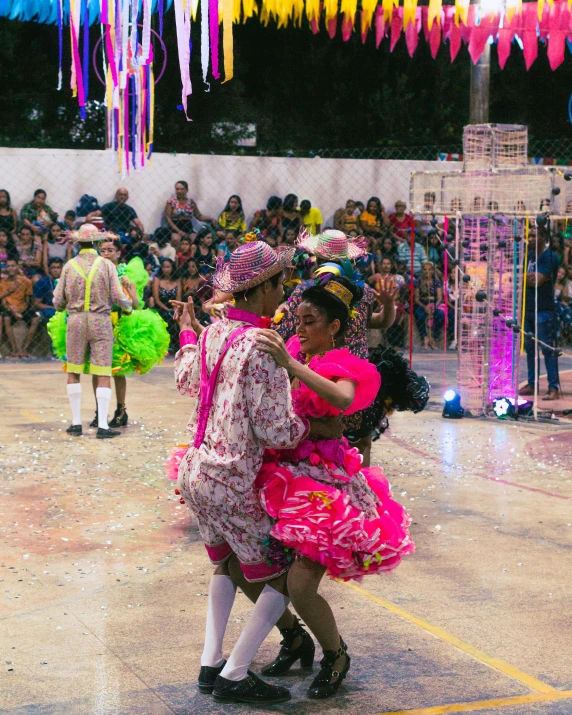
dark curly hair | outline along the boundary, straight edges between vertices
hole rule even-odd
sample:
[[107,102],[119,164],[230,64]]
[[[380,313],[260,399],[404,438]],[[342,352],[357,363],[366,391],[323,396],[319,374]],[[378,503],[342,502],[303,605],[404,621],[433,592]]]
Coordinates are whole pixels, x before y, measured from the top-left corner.
[[387,417],[394,411],[411,411],[415,413],[422,411],[429,401],[430,389],[428,381],[409,368],[408,362],[402,355],[391,348],[385,348],[378,346],[369,350],[369,361],[375,365],[381,377],[381,386],[373,403],[362,414],[361,426],[347,436],[351,443],[364,437],[368,434],[372,434],[373,442],[389,427]]
[[[363,295],[363,289],[345,277],[331,274],[325,274],[316,279],[316,284],[307,288],[302,294],[302,301],[310,303],[327,318],[328,323],[332,323],[336,319],[340,321],[340,328],[335,338],[336,346],[341,346],[350,321],[350,311],[361,299]],[[349,308],[342,300],[326,290],[326,286],[332,279],[350,291],[352,295],[351,303]]]

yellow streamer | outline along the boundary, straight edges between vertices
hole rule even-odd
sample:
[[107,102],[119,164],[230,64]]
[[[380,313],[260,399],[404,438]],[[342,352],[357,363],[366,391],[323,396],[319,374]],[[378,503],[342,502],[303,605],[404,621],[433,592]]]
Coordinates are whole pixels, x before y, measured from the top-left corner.
[[435,20],[439,26],[441,23],[441,18],[442,0],[429,0],[428,13],[428,27],[429,31],[430,31]]
[[[306,11],[306,15],[309,21],[318,20],[320,13],[320,0],[306,0],[305,7]],[[377,0],[374,0],[374,7],[377,6]],[[569,1],[572,2],[572,0]]]
[[342,0],[341,5],[341,12],[343,13],[345,21],[350,19],[355,23],[355,17],[357,10],[357,0]]
[[362,0],[362,28],[369,28],[372,22],[373,16],[377,6],[377,0]]
[[[338,0],[325,0],[324,5],[325,17],[327,22],[337,17],[338,11]],[[393,3],[393,0],[390,1]]]
[[[522,0],[507,0],[506,7],[506,14],[508,22],[511,22],[515,14],[522,15]],[[572,2],[572,0],[569,0],[569,3]]]
[[529,232],[529,217],[526,217],[525,222],[525,253],[523,275],[523,291],[522,308],[521,331],[521,336],[520,355],[524,354],[524,328],[526,304],[526,277],[528,269]]
[[470,0],[455,0],[455,22],[458,27],[461,22],[466,25],[468,20],[468,15]]
[[234,0],[223,0],[223,41],[224,63],[224,68],[225,78],[223,83],[231,80],[234,74],[233,43],[233,16]]
[[411,22],[415,22],[417,4],[417,0],[404,0],[403,9],[403,27],[405,31]]
[[[538,0],[537,7],[538,5],[538,17],[539,21],[543,19],[542,18],[544,7],[545,2],[547,2],[550,8],[552,9],[553,5],[553,0]],[[568,0],[568,5],[570,8],[570,0]]]
[[383,15],[385,23],[391,23],[392,19],[393,11],[394,7],[399,7],[399,0],[382,0]]

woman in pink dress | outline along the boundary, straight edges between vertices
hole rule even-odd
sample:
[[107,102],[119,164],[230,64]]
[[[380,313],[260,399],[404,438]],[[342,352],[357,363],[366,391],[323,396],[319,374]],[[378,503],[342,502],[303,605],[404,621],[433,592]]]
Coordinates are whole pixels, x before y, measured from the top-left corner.
[[[288,576],[288,590],[294,607],[324,649],[321,670],[309,689],[309,697],[324,698],[334,695],[351,666],[346,644],[340,636],[331,608],[317,590],[324,575],[345,580],[355,579],[395,568],[404,556],[415,551],[408,530],[410,519],[405,509],[391,498],[390,486],[379,467],[363,468],[360,453],[342,438],[335,440],[303,441],[292,450],[269,450],[257,481],[263,506],[275,521],[272,531],[274,549],[273,558],[292,560]],[[354,356],[345,347],[340,349],[353,305],[361,298],[361,289],[346,278],[326,274],[304,292],[298,311],[298,333],[285,344],[275,331],[263,330],[258,335],[258,348],[271,354],[279,365],[285,367],[291,376],[294,409],[299,416],[319,418],[350,414],[363,409],[382,396],[389,411],[393,397],[380,389],[381,377],[375,365]],[[294,633],[285,635],[282,651],[276,660],[261,671],[267,675],[282,675],[299,658],[303,659],[308,636],[299,625]]]

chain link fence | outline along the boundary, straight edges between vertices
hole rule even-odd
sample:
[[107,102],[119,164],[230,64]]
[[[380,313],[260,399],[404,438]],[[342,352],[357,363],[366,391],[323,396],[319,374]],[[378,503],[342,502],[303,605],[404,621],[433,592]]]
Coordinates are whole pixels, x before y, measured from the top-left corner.
[[[66,237],[66,230],[78,227],[88,214],[102,210],[110,228],[122,232],[124,256],[141,255],[147,264],[151,283],[160,272],[159,261],[164,257],[174,258],[183,294],[196,291],[195,269],[207,281],[218,254],[228,255],[250,228],[259,227],[270,243],[295,241],[298,229],[305,224],[310,232],[336,227],[354,235],[366,233],[370,255],[359,267],[367,277],[388,269],[400,285],[398,320],[390,331],[372,331],[370,339],[407,350],[410,336],[408,274],[410,255],[404,239],[411,221],[407,204],[411,173],[444,167],[438,157],[451,160],[447,169],[461,169],[460,146],[445,147],[421,146],[336,150],[319,149],[301,155],[287,150],[281,155],[266,155],[251,147],[237,147],[233,154],[156,154],[146,170],[121,177],[111,152],[64,150],[0,148],[0,160],[4,169],[0,197],[0,297],[14,285],[15,274],[7,259],[18,256],[22,288],[17,296],[2,297],[0,356],[29,354],[35,358],[50,359],[52,349],[46,330],[50,297],[57,270],[49,266],[53,258],[69,259],[76,249]],[[415,216],[416,239],[415,272],[419,274],[424,262],[432,263],[437,286],[443,279],[443,249],[438,237],[432,238],[430,215]],[[450,319],[448,336],[441,322],[417,312],[412,331],[414,348],[433,346],[443,351],[454,343]],[[561,159],[569,152],[572,164],[572,140],[530,143],[530,152],[540,152],[548,162],[569,164]],[[127,205],[133,208],[138,221],[122,220],[113,209],[119,188],[127,189]],[[244,217],[225,214],[230,196],[240,196]],[[189,191],[175,199],[175,183],[185,181]],[[33,198],[38,188],[46,192],[45,206]],[[151,308],[154,304],[151,286],[146,297]],[[432,297],[433,302],[442,302],[442,292]],[[190,234],[191,245],[180,242]],[[271,197],[278,197],[282,203],[277,207]],[[136,229],[142,230],[141,242]]]

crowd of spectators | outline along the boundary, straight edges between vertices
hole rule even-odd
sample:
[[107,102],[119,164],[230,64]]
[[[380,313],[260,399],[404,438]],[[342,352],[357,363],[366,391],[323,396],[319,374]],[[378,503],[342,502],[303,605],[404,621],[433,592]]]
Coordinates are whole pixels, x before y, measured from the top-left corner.
[[[145,298],[147,306],[156,309],[169,325],[174,350],[177,330],[169,300],[192,297],[201,320],[206,323],[211,318],[201,310],[201,305],[212,297],[211,278],[218,257],[227,260],[235,249],[252,234],[272,246],[294,245],[302,229],[313,235],[329,228],[342,229],[350,238],[363,236],[368,245],[368,255],[359,261],[358,269],[373,286],[383,277],[392,276],[400,290],[396,323],[385,332],[388,344],[401,349],[404,345],[410,294],[409,277],[413,260],[414,286],[414,321],[424,348],[435,349],[440,341],[454,348],[454,298],[452,270],[444,276],[442,231],[431,222],[429,212],[418,217],[410,214],[404,201],[397,201],[392,210],[387,210],[378,197],[372,196],[366,203],[350,198],[333,215],[333,225],[325,225],[320,209],[292,193],[284,197],[270,196],[265,207],[255,211],[249,222],[239,194],[230,196],[216,217],[204,214],[189,193],[187,181],[177,181],[172,195],[166,202],[159,226],[152,231],[142,223],[125,188],[118,188],[112,201],[102,204],[94,196],[82,195],[74,209],[66,210],[62,219],[47,202],[46,192],[40,188],[18,211],[12,206],[9,191],[0,190],[0,351],[3,331],[10,345],[10,357],[26,357],[37,329],[53,315],[52,294],[64,263],[78,251],[72,232],[87,221],[119,236],[125,263],[137,256],[141,258],[150,276]],[[553,250],[558,253],[561,264],[555,291],[563,333],[570,335],[572,327],[572,225],[565,222],[553,236]],[[27,326],[26,336],[18,347],[13,327],[21,319]],[[299,262],[290,282],[293,286],[309,268]],[[411,232],[416,237],[411,251]]]

